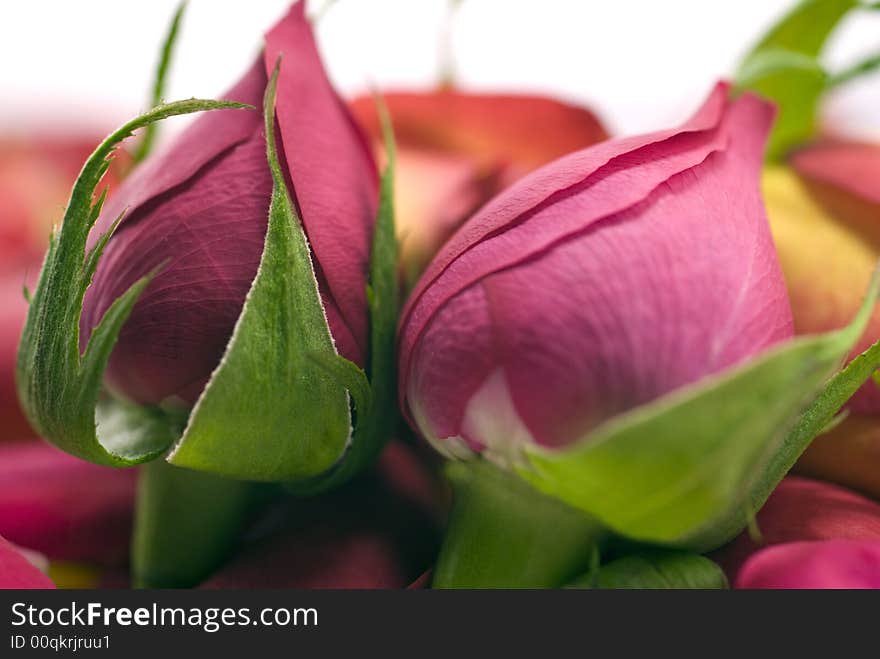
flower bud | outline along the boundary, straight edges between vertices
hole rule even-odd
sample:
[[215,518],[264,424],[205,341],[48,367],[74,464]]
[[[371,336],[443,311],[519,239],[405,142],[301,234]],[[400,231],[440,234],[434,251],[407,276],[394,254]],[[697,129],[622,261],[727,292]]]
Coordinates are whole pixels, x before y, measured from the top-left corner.
[[[261,260],[273,182],[267,165],[262,113],[250,110],[201,116],[169,149],[134,172],[106,206],[90,237],[94,240],[127,208],[126,215],[106,248],[84,302],[81,326],[81,346],[110,305],[139,278],[160,269],[134,308],[119,336],[104,378],[114,391],[141,403],[157,403],[172,396],[192,404],[219,363]],[[278,83],[276,111],[282,165],[310,244],[320,294],[332,336],[341,355],[363,366],[367,359],[368,328],[366,284],[371,232],[377,208],[377,173],[364,139],[325,75],[302,1],[267,34],[265,53],[224,97],[260,107],[267,79],[280,53],[285,56]]]
[[771,107],[751,94],[729,101],[727,85],[719,85],[695,116],[678,129],[607,142],[564,157],[519,181],[466,222],[435,258],[411,296],[400,325],[400,394],[406,413],[422,433],[437,446],[453,454],[466,448],[500,454],[523,442],[553,447],[569,445],[609,418],[745,360],[792,334],[790,308],[757,185],[764,143],[773,114]]

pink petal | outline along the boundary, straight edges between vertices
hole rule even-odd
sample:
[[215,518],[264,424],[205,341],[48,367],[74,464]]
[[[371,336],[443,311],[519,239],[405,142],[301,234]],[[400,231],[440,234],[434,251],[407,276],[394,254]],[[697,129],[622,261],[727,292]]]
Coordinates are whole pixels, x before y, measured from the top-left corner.
[[117,566],[127,564],[135,490],[136,471],[100,467],[80,460],[42,442],[30,441],[0,444],[0,534],[19,546],[39,552],[51,560],[73,561],[96,565]]
[[378,176],[367,142],[342,101],[333,89],[323,69],[310,23],[305,15],[305,2],[297,2],[277,25],[267,33],[264,59],[267,73],[272,71],[279,55],[283,56],[277,90],[277,120],[295,196],[316,262],[327,283],[327,297],[333,299],[356,345],[357,353],[346,355],[363,365],[367,349],[366,277],[368,268],[372,231],[378,200]]
[[880,192],[877,188],[876,182],[880,172],[880,149],[877,144],[827,140],[804,147],[793,153],[790,159],[791,163],[801,175],[811,182],[833,186],[871,203],[880,204]]
[[740,572],[734,587],[742,589],[880,589],[880,541],[829,540],[827,541],[797,542],[778,545],[762,550],[749,559]]
[[33,565],[14,547],[6,540],[0,536],[0,589],[55,589],[54,585],[49,578]]
[[712,558],[722,566],[733,583],[743,564],[750,556],[768,546],[803,541],[814,541],[835,539],[880,541],[880,504],[837,485],[805,478],[790,476],[782,481],[757,515],[756,522],[761,534],[761,543],[755,543],[746,531],[724,547],[715,552]]
[[[598,118],[588,109],[547,97],[518,94],[472,93],[446,87],[428,92],[383,92],[382,96],[391,116],[397,141],[403,148],[416,149],[426,153],[466,156],[474,163],[485,164],[505,163],[510,169],[510,182],[536,168],[571,152],[607,139],[607,131]],[[381,141],[381,130],[374,97],[364,96],[351,101],[351,106],[356,116],[374,140]]]

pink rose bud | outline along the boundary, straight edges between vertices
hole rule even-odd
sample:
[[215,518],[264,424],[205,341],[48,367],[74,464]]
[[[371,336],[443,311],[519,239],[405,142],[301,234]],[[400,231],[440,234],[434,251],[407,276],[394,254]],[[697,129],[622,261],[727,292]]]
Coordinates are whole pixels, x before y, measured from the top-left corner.
[[[106,381],[115,391],[142,403],[155,403],[172,396],[191,403],[198,397],[226,347],[261,258],[272,186],[268,165],[261,111],[214,112],[202,116],[166,151],[138,168],[109,202],[90,237],[94,240],[126,208],[127,214],[106,249],[85,299],[81,325],[83,346],[103,313],[133,282],[161,266],[161,270],[139,300],[120,335],[106,371]],[[367,339],[366,277],[371,235],[377,204],[378,177],[365,140],[325,75],[302,1],[267,34],[265,51],[246,75],[223,98],[260,106],[267,79],[280,53],[283,57],[276,100],[279,146],[294,199],[310,243],[318,283],[330,328],[339,353],[362,366],[366,363]]]
[[426,271],[404,309],[400,329],[400,394],[405,412],[418,429],[440,449],[454,454],[466,448],[504,453],[505,448],[523,442],[559,447],[577,440],[606,419],[745,360],[792,335],[791,310],[759,193],[758,176],[773,108],[750,94],[730,101],[728,86],[720,83],[695,116],[679,128],[643,136],[608,141],[562,158],[532,173],[487,204],[450,239]]
[[773,546],[754,555],[743,567],[735,584],[737,589],[880,589],[880,541],[828,540],[830,541],[796,542]]

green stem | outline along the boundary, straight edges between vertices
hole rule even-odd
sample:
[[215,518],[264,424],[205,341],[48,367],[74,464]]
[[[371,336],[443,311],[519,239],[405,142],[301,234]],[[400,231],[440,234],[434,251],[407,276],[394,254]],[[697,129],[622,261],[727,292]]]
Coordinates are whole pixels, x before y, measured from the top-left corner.
[[[150,107],[161,105],[167,82],[167,76],[171,63],[181,21],[187,5],[187,0],[183,0],[179,5],[173,17],[161,49],[153,84],[150,102]],[[144,130],[140,141],[133,155],[133,160],[135,164],[143,161],[152,150],[158,131],[158,124],[150,124]]]
[[433,588],[550,588],[561,587],[589,569],[598,545],[607,535],[606,530],[591,517],[555,499],[542,494],[516,476],[482,460],[467,462],[450,462],[446,472],[453,485],[453,502],[447,534],[434,573]]
[[197,585],[218,568],[229,555],[239,537],[246,517],[255,499],[255,485],[173,466],[160,458],[142,466],[138,487],[132,553],[132,581],[136,588],[182,588]]

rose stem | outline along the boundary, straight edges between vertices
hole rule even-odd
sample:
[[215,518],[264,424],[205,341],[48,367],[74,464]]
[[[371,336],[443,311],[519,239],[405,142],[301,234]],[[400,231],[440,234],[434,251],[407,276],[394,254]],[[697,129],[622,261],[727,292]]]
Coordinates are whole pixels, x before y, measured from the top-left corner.
[[453,500],[447,532],[434,573],[432,587],[437,588],[547,588],[561,587],[590,568],[598,546],[608,533],[596,520],[557,500],[544,495],[516,476],[482,459],[466,462],[450,462],[446,468],[453,487]]
[[172,466],[161,458],[142,466],[139,478],[132,549],[132,586],[142,588],[182,588],[197,585],[218,568],[229,555],[240,535],[244,522],[257,497],[257,486],[251,483],[229,479],[202,472]]

